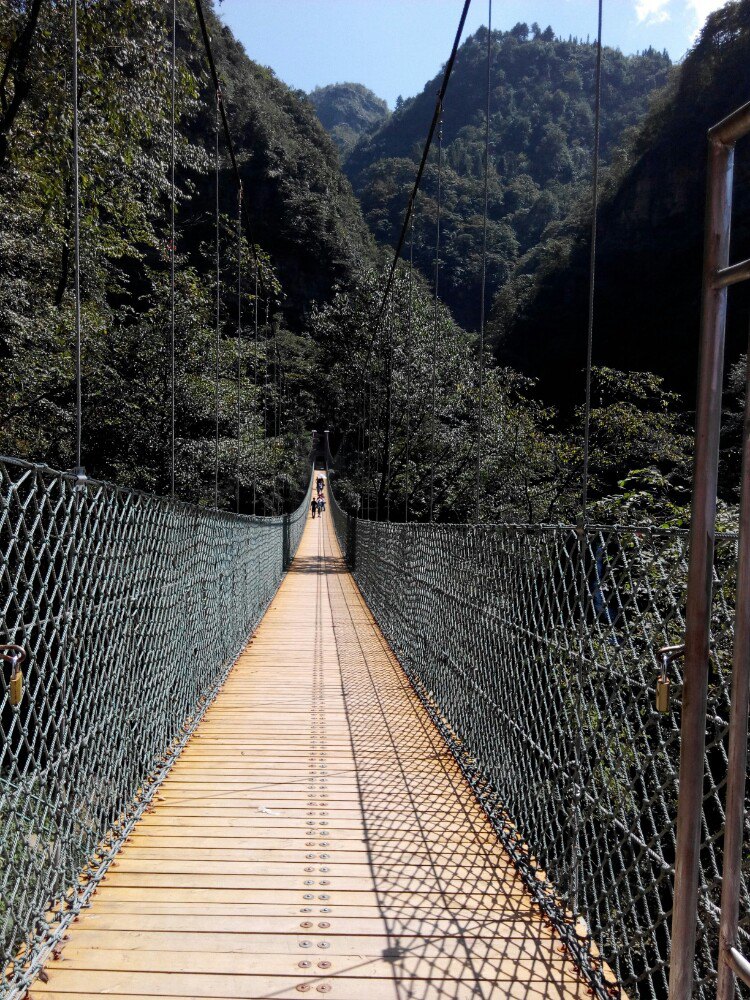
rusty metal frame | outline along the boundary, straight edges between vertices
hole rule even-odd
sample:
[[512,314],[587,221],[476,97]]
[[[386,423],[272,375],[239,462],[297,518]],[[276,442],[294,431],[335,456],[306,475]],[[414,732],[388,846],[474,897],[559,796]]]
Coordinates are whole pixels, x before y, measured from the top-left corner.
[[[670,1000],[689,1000],[692,995],[697,923],[711,606],[727,299],[729,286],[750,278],[750,260],[729,265],[735,144],[750,131],[750,102],[709,130],[706,217],[701,324],[701,348],[696,419],[696,433],[686,617],[686,631],[675,877],[669,988]],[[739,880],[742,848],[750,661],[750,458],[748,406],[744,426],[741,510],[727,785],[727,801],[722,884],[718,1000],[733,1000],[736,974],[743,978],[750,965],[736,950],[739,902]]]

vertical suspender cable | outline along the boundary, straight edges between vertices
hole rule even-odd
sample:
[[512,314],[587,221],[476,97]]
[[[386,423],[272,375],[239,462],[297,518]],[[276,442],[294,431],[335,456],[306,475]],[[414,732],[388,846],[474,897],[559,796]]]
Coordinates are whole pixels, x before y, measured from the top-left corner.
[[443,137],[442,120],[442,104],[439,113],[438,130],[437,214],[436,225],[436,241],[434,287],[434,314],[431,365],[431,432],[430,455],[429,508],[429,522],[434,521],[434,494],[436,431],[436,363],[438,332],[439,292],[440,246],[441,202],[442,194],[442,141]]
[[264,362],[263,381],[263,415],[264,437],[264,447],[267,447],[268,429],[268,336],[269,308],[268,299],[266,296],[265,307],[264,340],[263,353]]
[[77,0],[73,0],[72,9],[72,41],[73,45],[72,76],[73,128],[73,204],[74,226],[74,287],[75,309],[75,394],[76,398],[75,439],[76,472],[80,474],[82,469],[82,359],[80,271],[80,189],[79,166],[79,117],[78,94],[78,41]]
[[277,326],[273,324],[273,381],[275,393],[274,398],[274,436],[278,439],[280,432],[280,398],[281,388],[280,357]]
[[221,310],[220,207],[219,187],[220,167],[219,156],[220,102],[221,98],[220,91],[216,90],[216,97],[215,166],[215,220],[216,242],[216,292],[215,315],[215,429],[214,482],[214,507],[218,509],[219,453],[219,386],[220,364],[220,332]]
[[[598,0],[598,22],[595,79],[595,109],[592,184],[592,211],[587,332],[583,461],[581,492],[581,509],[578,531],[580,570],[579,645],[577,682],[581,713],[583,713],[584,667],[584,641],[588,600],[588,582],[586,568],[586,530],[588,490],[591,401],[591,375],[593,351],[598,195],[600,148],[601,92],[602,86],[602,28],[603,0]],[[575,916],[580,912],[579,892],[580,888],[579,871],[581,857],[580,840],[581,819],[580,812],[583,795],[582,756],[582,725],[579,725],[575,745],[573,802],[573,823],[570,889],[572,910]]]
[[[358,475],[360,484],[364,481],[366,464],[364,456],[365,454],[365,438],[366,416],[367,399],[366,392],[366,385],[363,378],[362,383],[361,400],[362,404],[361,417],[358,432],[358,448],[359,464]],[[360,493],[359,499],[358,516],[364,516],[364,504],[361,492]]]
[[380,463],[379,445],[380,441],[382,416],[382,393],[380,390],[380,366],[378,366],[376,382],[375,407],[374,440],[373,473],[373,487],[375,507],[375,520],[379,522],[381,509],[380,500],[380,491],[376,487],[376,482],[377,474]]
[[386,515],[386,520],[390,521],[390,507],[391,447],[392,419],[393,371],[393,349],[394,327],[393,305],[392,298],[389,307],[387,344],[386,355],[386,402],[383,480]]
[[378,496],[378,507],[384,501],[386,512],[386,520],[390,520],[390,481],[391,459],[392,407],[393,383],[393,322],[393,302],[392,297],[389,301],[385,350],[385,422],[382,465]]
[[406,342],[406,411],[405,415],[406,429],[405,468],[405,523],[409,522],[410,478],[411,419],[411,385],[413,302],[413,264],[414,242],[414,221],[412,216],[410,227],[410,253],[409,260],[408,293],[407,331]]
[[236,421],[236,484],[235,488],[236,500],[236,510],[239,514],[240,502],[240,473],[241,451],[241,366],[242,358],[241,354],[242,342],[242,234],[241,230],[242,218],[242,186],[238,190],[237,241],[237,339],[236,352],[237,374]]
[[[442,82],[436,97],[435,106],[415,179],[409,198],[399,237],[395,249],[379,309],[374,324],[373,339],[377,333],[392,289],[398,261],[405,241],[417,195],[428,159],[435,130],[442,121],[442,110],[444,99],[455,62],[471,0],[464,0],[462,10],[450,55],[444,69]],[[432,476],[430,492],[430,512],[431,516],[434,500],[434,475]],[[200,15],[200,0],[196,1]],[[433,445],[435,424],[433,419]],[[204,28],[204,39],[207,33]],[[365,377],[364,369],[361,376]]]
[[484,391],[484,349],[486,310],[487,233],[488,221],[489,144],[490,138],[491,82],[492,26],[492,0],[488,0],[487,53],[486,78],[486,117],[485,126],[483,230],[479,343],[479,365],[477,447],[476,494],[475,519],[477,523],[481,520],[482,474],[483,399]]
[[584,442],[582,483],[581,490],[581,521],[584,526],[586,521],[588,495],[591,401],[591,378],[593,346],[597,230],[598,191],[599,183],[600,148],[601,91],[602,87],[602,24],[603,0],[598,1],[598,24],[595,91],[595,118],[592,185],[592,212],[589,278],[588,317],[585,395]]
[[367,476],[366,480],[367,484],[367,520],[371,518],[372,467],[372,390],[370,366],[368,361],[368,368],[366,376],[367,406],[367,424],[366,435],[367,457]]
[[257,473],[258,469],[257,452],[257,377],[258,355],[258,317],[259,269],[257,255],[255,261],[254,300],[254,337],[253,360],[253,376],[254,382],[253,405],[252,440],[253,466],[252,509],[254,516],[256,513],[257,491]]
[[175,412],[176,408],[175,391],[175,217],[175,133],[176,23],[176,0],[172,1],[172,40],[171,63],[171,134],[170,167],[171,232],[170,239],[170,321],[171,332],[170,343],[171,371],[171,398],[170,421],[171,428],[170,495],[174,500],[175,490]]

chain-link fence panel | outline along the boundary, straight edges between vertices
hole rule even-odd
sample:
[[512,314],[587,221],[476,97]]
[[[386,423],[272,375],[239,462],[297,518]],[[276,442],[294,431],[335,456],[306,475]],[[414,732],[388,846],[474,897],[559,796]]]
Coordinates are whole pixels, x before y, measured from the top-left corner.
[[[681,709],[680,665],[671,664],[671,702],[666,713],[655,710],[654,688],[661,668],[660,647],[683,643],[688,539],[686,531],[620,527],[577,529],[569,526],[388,524],[351,519],[332,501],[334,523],[358,585],[409,676],[452,747],[503,840],[526,875],[531,889],[556,923],[599,994],[606,997],[608,971],[596,957],[601,954],[631,997],[667,997],[670,913],[673,889]],[[737,539],[723,535],[717,543],[701,862],[700,928],[696,954],[696,997],[706,1000],[715,994],[723,812]],[[750,912],[746,883],[742,882],[742,913]]]
[[23,649],[23,663],[5,662],[0,687],[0,929],[3,970],[0,995],[22,995],[69,917],[84,902],[209,703],[272,598],[301,537],[311,490],[295,514],[269,518],[238,516],[170,501],[0,458],[0,606],[2,610],[0,641]]

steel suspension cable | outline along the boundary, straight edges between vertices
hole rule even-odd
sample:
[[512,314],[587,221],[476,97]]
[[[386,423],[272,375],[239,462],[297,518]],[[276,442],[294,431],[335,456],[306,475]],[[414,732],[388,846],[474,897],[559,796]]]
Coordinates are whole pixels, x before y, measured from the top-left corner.
[[237,372],[236,423],[237,428],[236,459],[236,510],[239,514],[240,500],[240,474],[241,452],[241,366],[242,358],[241,354],[242,346],[242,211],[242,188],[241,183],[238,192],[237,235],[237,340],[236,352]]
[[589,267],[589,285],[585,391],[584,440],[581,497],[581,522],[585,525],[587,512],[589,477],[591,405],[591,380],[593,349],[597,234],[597,221],[599,190],[600,145],[602,70],[602,28],[603,0],[599,0],[596,68],[594,142],[592,180],[592,206],[591,239]]
[[[222,96],[223,92],[215,61],[202,3],[202,0],[194,0],[205,51],[214,88],[221,98],[220,103],[221,120],[225,138],[225,142],[233,171],[238,188],[242,186],[240,171],[224,102]],[[244,219],[249,241],[251,246],[254,261],[257,262],[255,243],[252,236],[252,228],[246,206],[243,204]]]
[[382,482],[386,511],[386,520],[390,521],[390,496],[391,458],[392,408],[393,372],[393,343],[394,331],[393,300],[389,303],[388,331],[386,353],[386,408],[385,423],[384,456]]
[[220,93],[216,91],[215,156],[215,220],[216,242],[216,291],[215,314],[215,429],[214,482],[214,507],[218,509],[219,455],[219,392],[220,370],[220,334],[221,312],[221,269],[220,246],[220,193],[219,188],[220,172],[219,117]]
[[439,305],[440,234],[442,189],[442,106],[440,114],[438,145],[436,242],[434,285],[434,305],[433,328],[431,363],[431,428],[430,453],[429,508],[429,521],[434,522],[434,489],[435,467],[436,429],[436,375]]
[[478,416],[477,433],[476,501],[475,510],[475,519],[478,524],[481,520],[482,476],[482,455],[484,376],[485,365],[484,350],[486,311],[487,236],[488,222],[488,195],[491,95],[492,22],[492,0],[488,0],[487,52],[486,65],[486,99],[484,168],[482,258],[479,342],[478,346],[479,354]]
[[253,515],[256,515],[257,491],[257,474],[258,470],[257,453],[257,387],[258,343],[258,309],[259,287],[259,277],[258,260],[256,255],[255,266],[254,295],[254,337],[253,360],[253,378],[254,382],[253,403],[254,409],[252,429],[253,480],[252,493],[252,507]]
[[268,341],[269,307],[268,298],[266,298],[265,305],[265,316],[263,346],[263,358],[264,362],[263,379],[263,410],[264,432],[264,444],[267,448],[268,428],[268,394],[269,372],[269,352]]
[[414,184],[407,205],[406,211],[376,321],[376,328],[381,321],[391,290],[396,270],[397,263],[404,245],[417,194],[427,162],[434,134],[442,114],[443,103],[456,58],[471,0],[465,0],[450,55],[446,64],[441,85],[437,95],[435,107]]
[[380,490],[376,488],[376,480],[379,464],[379,444],[381,431],[382,411],[382,406],[381,393],[376,391],[375,400],[375,421],[374,444],[373,471],[373,489],[375,496],[375,520],[380,521]]
[[586,749],[582,746],[582,719],[585,715],[584,690],[586,613],[588,605],[589,585],[586,567],[587,540],[586,533],[588,490],[591,406],[591,379],[593,348],[598,196],[599,180],[602,65],[602,38],[603,0],[598,0],[597,51],[595,73],[595,103],[592,181],[592,211],[587,331],[583,463],[581,491],[581,510],[578,528],[578,551],[580,571],[579,646],[577,668],[577,676],[579,725],[575,740],[573,788],[571,797],[572,807],[571,866],[570,888],[571,908],[575,917],[581,912],[579,870],[581,859],[580,837],[581,823],[581,803],[583,799],[583,778],[581,761]]
[[367,394],[367,432],[366,436],[367,454],[367,518],[370,519],[371,515],[371,496],[372,474],[372,389],[370,369],[368,364],[367,380],[366,384]]
[[275,394],[274,417],[274,435],[278,438],[280,434],[281,420],[281,375],[280,356],[277,325],[273,325],[273,332],[274,384]]
[[79,162],[80,158],[79,139],[78,65],[79,51],[78,28],[78,0],[73,0],[72,11],[72,41],[73,49],[72,58],[73,152],[73,200],[74,234],[75,363],[75,453],[76,473],[81,475],[83,471],[82,464],[82,347],[81,324],[80,259],[80,183]]
[[175,454],[176,400],[175,379],[176,375],[175,354],[175,109],[176,87],[176,0],[172,1],[171,90],[171,101],[170,105],[171,125],[170,170],[170,341],[171,378],[170,383],[171,404],[170,409],[170,435],[171,447],[170,470],[170,496],[174,500],[175,492]]
[[405,523],[409,522],[410,473],[411,419],[411,376],[412,356],[413,288],[414,223],[413,216],[410,226],[410,244],[408,282],[408,304],[406,350],[406,412],[405,416],[406,424],[405,475]]

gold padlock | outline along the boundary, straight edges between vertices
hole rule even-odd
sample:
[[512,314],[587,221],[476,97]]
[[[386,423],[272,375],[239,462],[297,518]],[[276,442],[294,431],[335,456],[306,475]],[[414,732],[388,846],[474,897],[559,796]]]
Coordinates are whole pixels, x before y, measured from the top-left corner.
[[9,694],[9,698],[11,706],[16,707],[21,703],[23,695],[23,674],[20,668],[17,668],[10,678]]
[[669,712],[670,708],[670,681],[668,678],[658,677],[656,685],[656,710],[661,713],[665,714]]

